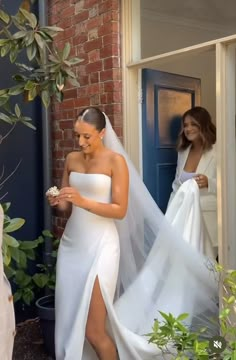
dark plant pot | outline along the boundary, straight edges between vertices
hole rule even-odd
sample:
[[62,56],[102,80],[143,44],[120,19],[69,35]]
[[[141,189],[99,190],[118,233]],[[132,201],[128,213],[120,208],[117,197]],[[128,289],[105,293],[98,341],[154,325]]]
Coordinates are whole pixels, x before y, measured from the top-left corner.
[[54,295],[48,295],[43,297],[42,297],[37,300],[36,305],[38,311],[38,315],[40,319],[40,325],[42,330],[42,334],[44,342],[46,352],[55,359],[55,344],[54,340],[55,326],[55,300]]

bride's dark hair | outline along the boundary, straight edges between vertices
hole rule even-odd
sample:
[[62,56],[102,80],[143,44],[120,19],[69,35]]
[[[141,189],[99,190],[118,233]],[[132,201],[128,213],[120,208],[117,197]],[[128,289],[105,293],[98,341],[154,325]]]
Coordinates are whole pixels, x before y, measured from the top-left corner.
[[84,109],[78,114],[77,119],[77,121],[83,121],[94,126],[96,129],[96,130],[100,131],[105,128],[106,124],[106,122],[105,117],[103,113],[99,108],[95,107],[89,107]]

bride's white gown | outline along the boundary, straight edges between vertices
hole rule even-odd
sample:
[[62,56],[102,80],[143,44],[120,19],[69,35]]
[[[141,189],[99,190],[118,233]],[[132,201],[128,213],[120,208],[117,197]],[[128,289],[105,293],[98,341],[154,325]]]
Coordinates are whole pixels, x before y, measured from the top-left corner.
[[[72,213],[67,223],[59,248],[57,266],[56,305],[56,360],[96,360],[97,356],[85,339],[85,330],[87,318],[94,281],[98,277],[108,314],[108,324],[109,330],[115,341],[121,360],[141,360],[162,359],[159,349],[148,343],[144,334],[150,331],[153,324],[154,318],[158,317],[158,310],[171,312],[177,315],[181,312],[187,312],[191,313],[190,322],[194,324],[194,316],[202,320],[216,312],[216,290],[214,279],[206,272],[206,268],[198,254],[185,249],[178,241],[174,242],[169,241],[168,228],[163,227],[163,231],[159,232],[160,241],[156,241],[152,249],[143,269],[121,297],[113,304],[119,271],[120,259],[120,241],[115,220],[98,216],[83,209],[73,206]],[[70,186],[78,189],[81,195],[98,201],[108,203],[111,199],[111,177],[101,174],[83,174],[75,172],[70,172]],[[196,287],[193,279],[197,278],[200,286]],[[153,235],[149,229],[150,238]]]

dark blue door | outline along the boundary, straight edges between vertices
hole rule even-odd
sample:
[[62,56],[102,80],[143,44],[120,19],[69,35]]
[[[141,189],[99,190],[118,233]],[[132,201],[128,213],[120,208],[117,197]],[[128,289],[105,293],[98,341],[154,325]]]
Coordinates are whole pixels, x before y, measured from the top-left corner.
[[181,115],[188,109],[195,105],[199,105],[200,101],[200,79],[148,69],[142,69],[142,88],[143,92],[142,115],[142,131],[143,153],[143,178],[146,185],[152,196],[162,211],[165,212],[170,194],[172,190],[171,187],[175,174],[176,164],[177,160],[176,143],[177,137],[180,130],[181,120]]

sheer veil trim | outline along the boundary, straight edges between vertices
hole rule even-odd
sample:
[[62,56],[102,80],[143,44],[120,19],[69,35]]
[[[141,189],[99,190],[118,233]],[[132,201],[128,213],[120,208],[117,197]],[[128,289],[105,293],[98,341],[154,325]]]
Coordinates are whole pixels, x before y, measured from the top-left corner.
[[[160,210],[151,196],[115,133],[107,116],[104,113],[106,120],[106,132],[104,138],[104,145],[125,158],[129,171],[130,182],[128,210],[125,219],[116,221],[120,239],[121,254],[119,276],[117,285],[116,310],[122,318],[123,322],[133,330],[142,332],[149,331],[154,319],[158,317],[158,310],[172,313],[176,315],[185,312],[190,313],[189,322],[193,325],[207,325],[210,332],[215,334],[217,327],[214,323],[210,324],[209,319],[218,315],[218,282],[211,262],[205,257],[196,251],[182,239],[181,233],[176,232]],[[129,315],[130,309],[130,301],[132,301],[132,311],[142,312],[142,316],[137,317]]]

